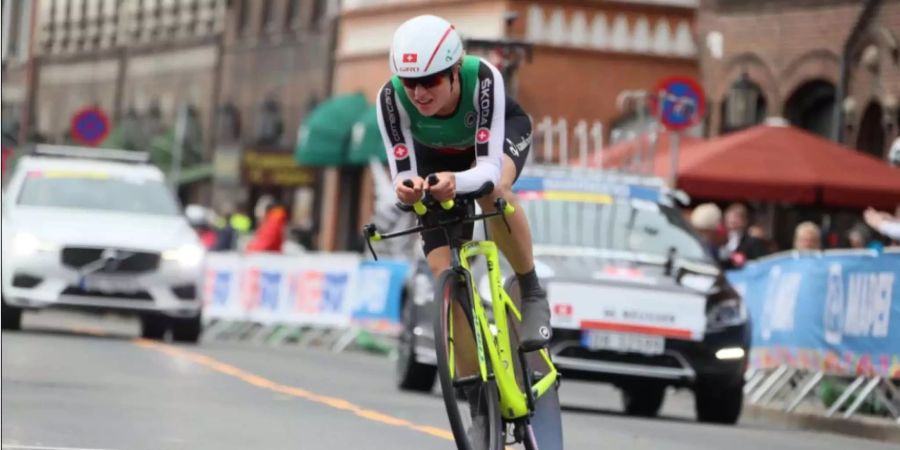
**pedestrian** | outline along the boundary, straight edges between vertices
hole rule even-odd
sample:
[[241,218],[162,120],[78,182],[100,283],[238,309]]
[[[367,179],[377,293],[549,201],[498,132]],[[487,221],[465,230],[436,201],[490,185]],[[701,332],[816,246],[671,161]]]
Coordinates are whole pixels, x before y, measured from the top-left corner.
[[795,229],[794,240],[794,250],[807,250],[809,251],[821,249],[821,230],[819,226],[810,221],[800,223]]
[[709,256],[718,262],[718,251],[720,243],[719,227],[722,220],[722,213],[720,208],[713,203],[704,203],[696,207],[691,213],[690,218],[690,222],[700,236],[705,250]]
[[774,241],[768,235],[768,234],[763,226],[759,224],[752,224],[748,229],[748,234],[752,237],[757,239],[763,242],[765,246],[768,253],[773,253],[778,250],[777,246]]
[[249,233],[252,221],[248,216],[238,211],[234,211],[230,204],[227,204],[222,207],[221,214],[222,218],[221,223],[217,230],[216,243],[214,249],[216,251],[231,251],[236,249],[241,236]]
[[284,240],[284,231],[287,220],[287,216],[286,209],[279,203],[273,201],[268,207],[264,215],[262,222],[258,228],[256,234],[247,247],[247,252],[270,252],[281,253]]
[[739,269],[748,261],[765,256],[768,252],[764,242],[750,235],[748,231],[749,225],[749,212],[745,205],[738,203],[734,203],[727,208],[725,214],[725,227],[727,231],[727,242],[719,249],[719,258],[723,266],[728,269]]

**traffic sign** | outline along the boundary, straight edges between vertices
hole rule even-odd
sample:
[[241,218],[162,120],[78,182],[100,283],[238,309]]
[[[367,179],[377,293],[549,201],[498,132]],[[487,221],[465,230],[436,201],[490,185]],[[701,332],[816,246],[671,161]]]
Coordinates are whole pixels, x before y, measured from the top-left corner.
[[656,86],[650,103],[652,112],[668,130],[680,130],[691,127],[703,119],[706,107],[703,89],[693,78],[674,76],[662,79]]
[[95,146],[101,143],[107,136],[110,130],[110,126],[108,118],[104,111],[98,107],[86,107],[76,112],[71,119],[70,128],[70,133],[72,138],[79,143],[90,146]]

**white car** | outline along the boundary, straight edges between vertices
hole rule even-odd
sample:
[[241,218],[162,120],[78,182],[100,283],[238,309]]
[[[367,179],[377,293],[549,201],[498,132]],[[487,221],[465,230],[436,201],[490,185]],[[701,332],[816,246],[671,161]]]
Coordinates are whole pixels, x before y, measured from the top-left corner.
[[88,309],[112,310],[136,313],[141,319],[143,338],[162,339],[171,328],[173,341],[197,342],[201,331],[201,302],[198,290],[205,251],[180,209],[160,170],[147,162],[148,154],[127,151],[39,145],[33,154],[20,159],[3,194],[2,213],[2,329],[9,330],[20,329],[22,310],[59,306]]

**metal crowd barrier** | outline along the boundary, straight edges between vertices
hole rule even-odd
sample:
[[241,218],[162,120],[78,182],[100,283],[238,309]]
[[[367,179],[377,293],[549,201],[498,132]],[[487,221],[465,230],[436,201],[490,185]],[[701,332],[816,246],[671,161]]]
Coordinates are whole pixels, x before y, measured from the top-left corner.
[[[854,378],[844,376],[827,374],[822,371],[811,371],[782,365],[775,369],[752,369],[747,372],[744,393],[748,403],[754,405],[775,407],[789,413],[797,411],[799,407],[806,402],[818,410],[824,408],[826,417],[835,417],[840,413],[841,418],[849,418],[857,413],[867,400],[875,400],[882,406],[896,423],[900,426],[900,380],[894,380],[879,376],[869,376],[861,375]],[[815,388],[827,382],[845,386],[843,392],[829,405],[825,405],[820,399],[816,400],[812,395]]]

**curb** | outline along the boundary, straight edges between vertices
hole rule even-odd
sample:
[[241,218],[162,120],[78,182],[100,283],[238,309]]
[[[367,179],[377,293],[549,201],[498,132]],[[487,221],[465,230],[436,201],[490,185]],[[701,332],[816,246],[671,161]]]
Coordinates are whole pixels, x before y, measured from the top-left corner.
[[900,443],[900,424],[885,419],[828,417],[820,414],[800,412],[787,413],[779,409],[763,407],[757,405],[745,404],[743,410],[743,417],[768,424],[808,430],[822,431],[893,443]]

